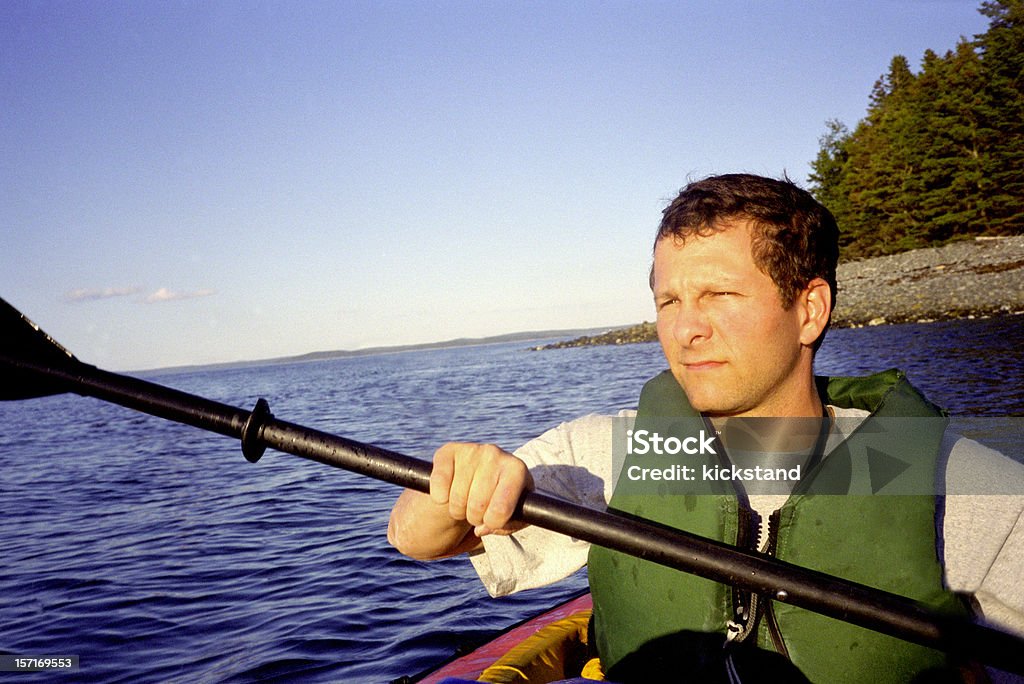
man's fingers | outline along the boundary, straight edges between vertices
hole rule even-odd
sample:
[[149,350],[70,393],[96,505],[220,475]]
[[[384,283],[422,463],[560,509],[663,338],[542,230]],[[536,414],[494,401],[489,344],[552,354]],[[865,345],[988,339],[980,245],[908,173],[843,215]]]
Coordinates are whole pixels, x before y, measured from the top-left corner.
[[437,504],[442,505],[448,503],[455,469],[454,454],[454,445],[448,444],[437,450],[434,457],[432,469],[429,481],[429,494],[432,501]]
[[448,496],[448,505],[449,515],[455,520],[466,520],[474,524],[470,517],[469,509],[471,492],[476,477],[477,464],[475,455],[470,445],[461,445],[455,449],[454,458],[454,471]]
[[509,516],[501,517],[501,511],[507,504],[503,501],[497,500],[501,479],[509,468],[508,462],[520,463],[522,462],[496,447],[489,445],[483,445],[477,449],[475,454],[477,461],[473,479],[466,502],[466,521],[475,526],[485,526],[493,529],[502,526]]
[[517,459],[502,462],[499,470],[493,480],[493,485],[487,507],[483,515],[481,523],[491,531],[497,531],[508,527],[512,516],[523,493],[528,488],[532,488],[532,480],[525,465]]

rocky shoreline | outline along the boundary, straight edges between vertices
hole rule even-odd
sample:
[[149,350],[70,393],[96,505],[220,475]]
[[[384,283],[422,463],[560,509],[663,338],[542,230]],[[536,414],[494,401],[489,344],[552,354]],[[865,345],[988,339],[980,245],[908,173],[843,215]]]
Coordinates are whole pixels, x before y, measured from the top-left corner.
[[[1024,313],[1024,235],[1001,238],[985,238],[840,264],[837,275],[839,289],[833,319],[833,327],[854,327],[894,323],[923,322]],[[534,348],[545,349],[600,345],[627,344],[657,340],[654,323],[644,323]]]
[[1004,238],[979,239],[842,264],[838,268],[839,291],[833,321],[837,327],[907,322],[926,322],[1024,312],[1024,235]]

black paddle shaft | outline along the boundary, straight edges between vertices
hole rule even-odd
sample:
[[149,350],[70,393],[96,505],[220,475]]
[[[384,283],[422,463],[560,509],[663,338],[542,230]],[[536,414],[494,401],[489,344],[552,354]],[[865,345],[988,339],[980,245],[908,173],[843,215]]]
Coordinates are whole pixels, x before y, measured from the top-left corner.
[[[515,517],[521,521],[746,590],[906,640],[978,660],[1005,670],[1024,673],[1024,642],[1014,636],[962,620],[948,618],[903,597],[847,581],[653,523],[609,511],[597,511],[539,492],[528,492],[521,500]],[[60,365],[39,364],[0,353],[0,364],[10,373],[41,378],[55,390],[70,391],[241,440],[244,456],[255,463],[267,447],[421,492],[429,491],[430,462],[274,418],[262,398],[251,412],[139,379],[107,372],[66,357]]]

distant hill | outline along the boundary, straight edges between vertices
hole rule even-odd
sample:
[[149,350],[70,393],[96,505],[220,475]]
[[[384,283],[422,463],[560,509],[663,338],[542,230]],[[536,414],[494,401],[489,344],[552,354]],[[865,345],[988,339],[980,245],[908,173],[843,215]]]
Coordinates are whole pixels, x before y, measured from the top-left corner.
[[475,338],[458,338],[444,341],[406,345],[384,346],[352,350],[337,350],[313,352],[305,354],[264,359],[160,368],[142,372],[148,375],[206,370],[228,369],[258,365],[270,365],[309,362],[342,358],[472,346],[518,342],[525,342],[558,338],[571,338],[608,331],[608,327],[530,331]]
[[292,356],[266,360],[260,363],[287,363],[324,360],[356,356],[450,348],[547,339],[559,337],[569,337],[594,334],[608,328],[590,328],[586,329],[556,330],[519,332],[493,336],[474,338],[459,338],[439,342],[392,346],[385,346],[354,350],[345,350],[314,352],[297,356]]

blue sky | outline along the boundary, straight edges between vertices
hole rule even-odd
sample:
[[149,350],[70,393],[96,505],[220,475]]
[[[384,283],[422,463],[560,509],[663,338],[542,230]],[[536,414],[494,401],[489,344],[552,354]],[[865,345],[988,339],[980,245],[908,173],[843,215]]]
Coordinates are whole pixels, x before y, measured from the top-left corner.
[[721,172],[786,173],[804,185],[828,118],[852,125],[863,116],[872,85],[898,53],[917,66],[926,48],[942,52],[987,27],[969,0],[633,2],[11,2],[0,4],[0,294],[87,362],[117,371],[271,357],[316,351],[435,341],[527,330],[624,325],[654,317],[646,284],[652,234],[664,206],[688,179]]

